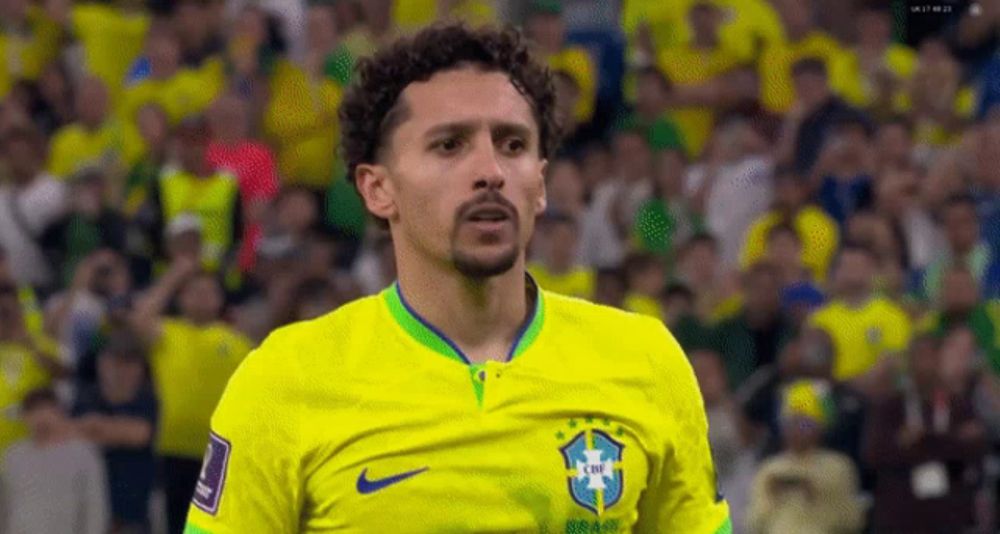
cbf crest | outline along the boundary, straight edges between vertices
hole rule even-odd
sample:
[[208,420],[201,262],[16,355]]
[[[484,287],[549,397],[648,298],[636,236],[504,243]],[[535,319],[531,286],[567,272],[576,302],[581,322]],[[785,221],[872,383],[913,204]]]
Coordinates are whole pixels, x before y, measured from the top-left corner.
[[[560,448],[565,464],[569,490],[571,496],[575,502],[601,516],[612,506],[620,500],[624,487],[624,478],[622,458],[624,444],[612,437],[613,434],[622,435],[625,431],[619,426],[616,431],[611,429],[610,421],[604,419],[604,429],[589,425],[578,430],[580,425],[575,419],[569,422],[570,433],[559,432],[556,437],[563,440],[568,436],[573,436]],[[594,418],[588,417],[585,422],[593,424]]]

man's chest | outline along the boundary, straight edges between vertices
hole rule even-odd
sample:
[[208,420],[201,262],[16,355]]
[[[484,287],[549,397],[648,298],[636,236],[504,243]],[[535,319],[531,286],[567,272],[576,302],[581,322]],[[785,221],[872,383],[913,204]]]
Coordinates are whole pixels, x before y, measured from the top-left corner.
[[449,394],[462,395],[461,382],[440,384],[439,394],[424,391],[415,396],[390,394],[370,395],[358,409],[309,419],[341,429],[316,440],[307,457],[305,484],[306,532],[332,528],[348,531],[415,532],[627,532],[637,517],[636,508],[652,466],[662,454],[650,430],[659,414],[651,414],[636,389],[622,389],[621,377],[609,376],[604,383],[536,378],[531,385],[518,384],[528,377],[503,372],[502,366],[486,366],[481,371],[486,377],[477,403],[470,384],[467,398],[448,398]]

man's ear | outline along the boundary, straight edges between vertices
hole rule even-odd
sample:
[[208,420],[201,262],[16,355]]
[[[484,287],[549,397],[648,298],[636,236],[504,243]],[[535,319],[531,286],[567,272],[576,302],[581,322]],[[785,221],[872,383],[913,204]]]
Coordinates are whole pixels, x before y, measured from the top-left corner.
[[548,159],[543,159],[539,169],[540,177],[540,185],[539,194],[536,198],[535,207],[535,216],[542,214],[545,210],[547,206],[547,196],[545,179],[548,162]]
[[389,221],[397,212],[397,207],[395,201],[395,191],[387,169],[384,165],[376,164],[360,164],[355,169],[354,178],[359,193],[364,201],[366,208],[375,216]]

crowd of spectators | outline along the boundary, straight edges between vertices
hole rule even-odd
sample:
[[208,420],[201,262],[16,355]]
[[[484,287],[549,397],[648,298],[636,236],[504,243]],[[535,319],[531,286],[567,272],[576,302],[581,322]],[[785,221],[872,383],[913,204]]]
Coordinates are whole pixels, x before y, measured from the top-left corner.
[[274,328],[330,312],[350,300],[378,292],[395,279],[391,237],[368,217],[339,157],[338,107],[357,60],[436,20],[514,24],[523,30],[553,74],[564,143],[547,167],[548,206],[528,251],[529,271],[542,288],[663,319],[690,357],[704,396],[720,488],[731,506],[735,533],[987,533],[1000,526],[1000,54],[1000,0],[954,0],[917,6],[900,0],[258,0],[0,0],[0,478],[0,533],[180,533],[201,466],[212,409],[241,359]]

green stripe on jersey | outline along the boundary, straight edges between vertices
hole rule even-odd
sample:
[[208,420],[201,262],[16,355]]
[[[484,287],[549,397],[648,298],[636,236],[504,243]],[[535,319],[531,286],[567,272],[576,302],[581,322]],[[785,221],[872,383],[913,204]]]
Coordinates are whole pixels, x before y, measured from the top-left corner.
[[197,526],[190,522],[187,522],[183,534],[212,534],[211,531],[202,528]]

